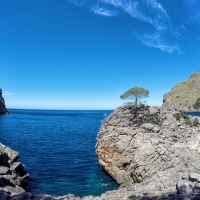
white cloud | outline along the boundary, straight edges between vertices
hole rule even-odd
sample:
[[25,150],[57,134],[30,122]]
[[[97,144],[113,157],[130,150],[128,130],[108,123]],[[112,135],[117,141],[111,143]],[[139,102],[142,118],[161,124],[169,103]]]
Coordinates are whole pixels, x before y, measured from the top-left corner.
[[104,8],[92,8],[91,10],[96,14],[105,16],[106,17],[110,17],[117,16],[118,12],[116,11],[111,11]]
[[155,28],[160,30],[165,29],[170,25],[169,21],[169,17],[164,9],[161,4],[157,3],[157,1],[155,0],[68,0],[69,2],[79,6],[85,6],[89,8],[90,10],[96,14],[106,16],[117,16],[118,12],[122,11],[126,13],[132,17],[142,21],[150,24],[155,27]]
[[170,44],[165,41],[164,41],[160,38],[162,37],[159,33],[156,33],[152,34],[144,34],[143,36],[135,34],[135,35],[139,41],[140,40],[145,46],[157,48],[161,50],[161,51],[165,51],[169,53],[171,53],[175,51],[177,51],[180,55],[182,52],[180,50],[179,46],[177,45]]
[[[169,53],[175,52],[182,53],[185,49],[187,52],[189,46],[195,45],[195,43],[199,41],[200,15],[200,9],[199,11],[200,4],[200,0],[181,0],[175,4],[172,0],[167,3],[163,0],[162,5],[159,0],[67,0],[76,5],[86,7],[95,14],[104,16],[109,17],[115,17],[121,12],[122,12],[128,15],[132,18],[141,21],[141,26],[137,27],[138,31],[134,36],[146,46],[160,49],[161,51],[165,51]],[[144,30],[153,30],[153,34]],[[191,28],[192,23],[194,26]],[[149,29],[145,28],[149,26]]]
[[2,94],[3,96],[7,96],[14,95],[14,93],[9,93],[11,92],[4,91]]

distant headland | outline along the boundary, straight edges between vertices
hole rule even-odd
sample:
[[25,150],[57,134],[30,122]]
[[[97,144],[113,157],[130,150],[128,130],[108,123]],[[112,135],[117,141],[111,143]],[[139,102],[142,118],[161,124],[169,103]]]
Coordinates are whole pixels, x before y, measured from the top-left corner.
[[199,104],[200,98],[200,71],[198,71],[190,76],[189,79],[180,83],[175,85],[171,90],[171,91],[165,94],[164,93],[163,102],[163,107],[169,109],[175,109],[188,112],[199,112],[200,110],[200,102]]
[[4,98],[2,96],[2,90],[0,87],[0,115],[9,114],[10,114],[10,112],[6,107]]

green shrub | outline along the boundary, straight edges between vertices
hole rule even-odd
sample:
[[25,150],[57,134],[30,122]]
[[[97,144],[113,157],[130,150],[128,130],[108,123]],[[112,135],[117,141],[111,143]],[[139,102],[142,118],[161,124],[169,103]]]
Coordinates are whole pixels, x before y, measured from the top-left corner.
[[185,124],[191,126],[193,125],[190,119],[185,119]]
[[180,121],[180,120],[182,116],[180,113],[176,113],[174,114],[173,115],[175,119],[176,117],[176,120]]
[[197,118],[195,118],[193,122],[193,126],[198,126],[199,124],[199,119]]
[[185,119],[190,119],[190,117],[186,114],[182,112],[181,113],[182,117]]
[[174,118],[176,118],[176,120],[180,121],[181,118],[183,118],[185,122],[186,125],[188,125],[192,126],[193,125],[191,121],[189,116],[186,114],[182,112],[177,113],[173,114]]
[[200,98],[198,98],[193,106],[194,109],[199,109],[200,107]]
[[161,126],[161,119],[155,114],[153,114],[147,117],[147,118],[143,120],[139,120],[137,121],[137,125],[140,126],[143,124],[148,123],[154,124],[160,126]]

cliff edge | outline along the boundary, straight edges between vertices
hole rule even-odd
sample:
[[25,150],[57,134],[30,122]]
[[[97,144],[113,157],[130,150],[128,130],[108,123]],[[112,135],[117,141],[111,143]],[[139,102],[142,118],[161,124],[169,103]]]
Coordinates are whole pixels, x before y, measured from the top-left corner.
[[165,94],[164,93],[163,102],[163,107],[169,109],[176,109],[184,111],[194,111],[193,105],[194,105],[197,100],[200,96],[200,71],[198,71],[190,76],[189,79],[174,86],[171,90],[171,91]]
[[10,112],[6,107],[4,98],[2,96],[2,89],[0,89],[0,115],[9,114],[10,114]]

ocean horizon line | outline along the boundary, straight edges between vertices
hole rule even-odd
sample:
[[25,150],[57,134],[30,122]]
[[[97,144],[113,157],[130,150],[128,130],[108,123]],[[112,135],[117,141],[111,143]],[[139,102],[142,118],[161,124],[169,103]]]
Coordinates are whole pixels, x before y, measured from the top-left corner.
[[117,108],[111,109],[59,109],[49,108],[51,109],[47,108],[8,108],[8,110],[34,110],[49,111],[105,111],[103,110],[108,111],[113,111]]

